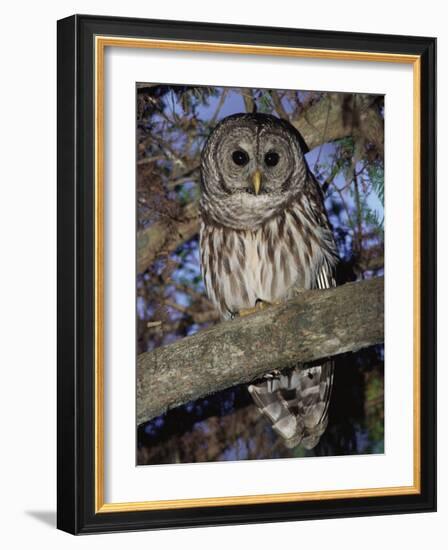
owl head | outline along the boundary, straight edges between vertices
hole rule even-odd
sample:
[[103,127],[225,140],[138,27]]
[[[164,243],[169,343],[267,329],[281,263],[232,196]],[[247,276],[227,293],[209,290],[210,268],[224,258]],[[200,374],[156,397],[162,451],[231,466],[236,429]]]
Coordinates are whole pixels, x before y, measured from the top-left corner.
[[307,179],[308,169],[304,155],[308,151],[305,143],[298,131],[287,121],[265,114],[256,113],[232,115],[222,120],[211,133],[203,149],[201,159],[201,210],[218,223],[236,228],[250,228],[260,224],[295,196],[302,192]]

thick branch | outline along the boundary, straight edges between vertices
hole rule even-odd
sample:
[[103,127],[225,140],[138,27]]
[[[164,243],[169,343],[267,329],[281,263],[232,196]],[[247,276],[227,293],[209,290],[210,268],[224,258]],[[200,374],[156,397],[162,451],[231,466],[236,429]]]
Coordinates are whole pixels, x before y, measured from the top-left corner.
[[167,410],[193,400],[238,384],[249,382],[275,369],[282,369],[300,362],[310,362],[384,342],[384,294],[382,277],[366,281],[347,284],[331,290],[305,292],[287,303],[267,309],[251,316],[220,323],[215,327],[156,350],[139,355],[137,362],[137,420],[139,424],[161,414]]

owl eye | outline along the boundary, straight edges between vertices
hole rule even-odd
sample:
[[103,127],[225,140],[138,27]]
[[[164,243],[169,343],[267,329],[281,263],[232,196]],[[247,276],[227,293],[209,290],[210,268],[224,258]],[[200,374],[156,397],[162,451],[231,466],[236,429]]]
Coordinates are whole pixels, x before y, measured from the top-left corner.
[[269,167],[273,167],[277,165],[279,161],[279,154],[275,152],[267,152],[264,158],[265,164]]
[[243,166],[245,165],[249,162],[249,158],[248,154],[244,151],[240,150],[235,150],[232,154],[232,159],[235,164],[239,166]]

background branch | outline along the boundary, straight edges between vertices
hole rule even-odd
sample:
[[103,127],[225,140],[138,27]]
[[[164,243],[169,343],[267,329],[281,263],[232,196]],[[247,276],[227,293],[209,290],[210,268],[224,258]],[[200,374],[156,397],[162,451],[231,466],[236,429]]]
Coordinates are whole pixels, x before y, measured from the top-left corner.
[[148,227],[137,232],[137,272],[141,273],[150,266],[157,257],[171,252],[198,233],[199,229],[199,223],[196,203],[191,203],[184,207],[179,218],[175,220],[169,217],[160,219]]
[[383,120],[375,105],[372,101],[372,96],[364,96],[360,93],[355,106],[352,100],[353,94],[334,94],[327,94],[320,100],[301,113],[298,117],[294,117],[291,122],[299,131],[307,144],[310,150],[323,144],[350,136],[359,137],[365,141],[374,144],[378,154],[383,155],[383,148],[384,137]]

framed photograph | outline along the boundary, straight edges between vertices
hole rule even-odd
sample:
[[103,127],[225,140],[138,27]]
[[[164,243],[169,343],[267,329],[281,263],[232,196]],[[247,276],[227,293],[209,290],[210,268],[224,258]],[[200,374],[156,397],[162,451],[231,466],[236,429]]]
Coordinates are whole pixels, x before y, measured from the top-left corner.
[[436,42],[434,38],[394,36],[76,15],[58,22],[58,527],[73,534],[433,511],[436,507],[436,421],[435,72]]

